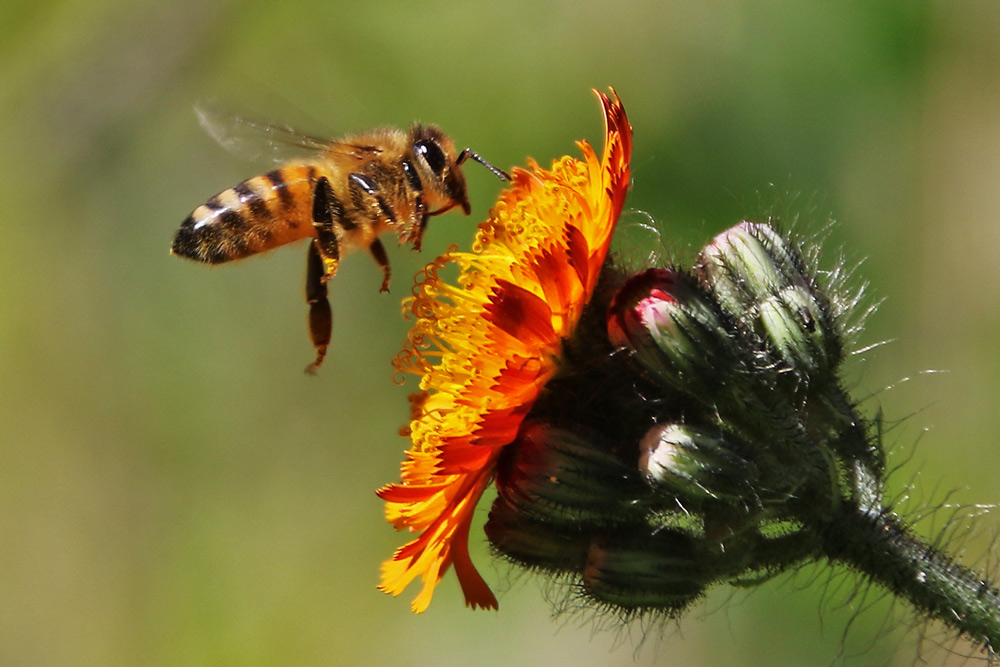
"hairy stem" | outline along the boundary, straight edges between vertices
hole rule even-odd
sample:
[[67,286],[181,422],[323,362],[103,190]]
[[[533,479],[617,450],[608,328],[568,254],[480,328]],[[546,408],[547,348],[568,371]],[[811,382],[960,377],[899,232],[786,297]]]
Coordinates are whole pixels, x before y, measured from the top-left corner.
[[862,573],[899,596],[907,598],[917,609],[957,630],[982,645],[991,653],[1000,645],[1000,595],[992,582],[981,575],[959,564],[932,546],[914,537],[894,515],[882,513],[865,513],[849,506],[843,507],[829,523],[823,535],[825,553],[831,560],[840,562]]

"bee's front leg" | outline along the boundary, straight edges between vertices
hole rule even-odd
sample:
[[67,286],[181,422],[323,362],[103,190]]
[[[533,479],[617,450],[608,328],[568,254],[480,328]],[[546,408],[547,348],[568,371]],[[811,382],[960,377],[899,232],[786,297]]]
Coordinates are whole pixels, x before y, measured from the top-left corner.
[[[369,177],[359,173],[352,173],[348,178],[348,185],[356,206],[364,207],[366,201],[378,211],[378,215],[390,226],[398,225],[396,213],[390,203],[380,194],[378,186]],[[383,280],[381,291],[387,293],[390,280],[390,266],[388,256],[380,240],[376,237],[369,246],[370,253],[383,271]]]
[[369,248],[371,254],[375,261],[381,268],[383,272],[383,280],[380,292],[389,292],[389,287],[391,271],[388,256],[384,247],[380,240],[376,237],[372,242]]

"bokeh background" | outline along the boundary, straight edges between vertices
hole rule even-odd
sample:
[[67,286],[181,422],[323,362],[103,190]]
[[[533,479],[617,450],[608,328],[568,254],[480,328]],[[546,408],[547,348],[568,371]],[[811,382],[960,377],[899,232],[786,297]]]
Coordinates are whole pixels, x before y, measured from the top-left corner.
[[[331,354],[318,379],[301,373],[310,356],[301,291],[304,249],[296,247],[227,267],[209,268],[167,256],[173,231],[190,210],[220,190],[269,167],[226,154],[199,129],[192,109],[197,100],[219,100],[236,111],[333,135],[379,125],[434,121],[502,167],[573,152],[576,138],[600,141],[602,120],[590,87],[616,86],[635,126],[634,187],[627,206],[654,216],[668,249],[688,259],[709,237],[745,217],[778,214],[807,234],[827,229],[830,259],[843,250],[883,303],[859,344],[892,341],[851,364],[850,384],[871,410],[884,410],[895,473],[892,493],[910,498],[907,505],[1000,503],[1000,345],[1000,223],[1000,8],[990,2],[536,2],[311,2],[6,0],[0,7],[0,371],[0,660],[3,665],[575,665],[724,664],[734,665],[963,663],[975,651],[935,626],[924,627],[874,591],[858,596],[855,580],[812,567],[744,594],[720,588],[680,622],[623,627],[586,611],[552,620],[545,584],[492,565],[477,529],[475,558],[502,597],[499,613],[468,612],[450,575],[423,617],[374,589],[380,562],[406,539],[384,523],[374,488],[397,478],[409,390],[393,384],[389,362],[406,334],[398,302],[421,263],[453,242],[466,246],[501,185],[475,166],[468,169],[475,218],[435,218],[425,239],[425,258],[392,246],[393,295],[378,295],[379,270],[365,256],[349,257],[332,287],[336,323]],[[963,543],[972,563],[986,564],[1000,521],[993,513]],[[947,510],[920,525],[928,534],[944,526]]]

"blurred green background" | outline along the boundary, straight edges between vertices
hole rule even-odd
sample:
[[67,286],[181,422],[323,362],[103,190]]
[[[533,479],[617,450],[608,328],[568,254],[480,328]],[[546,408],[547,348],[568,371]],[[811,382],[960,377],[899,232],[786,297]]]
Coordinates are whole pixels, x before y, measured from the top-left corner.
[[[6,0],[0,7],[0,225],[0,371],[6,388],[0,409],[0,665],[440,665],[895,664],[962,662],[971,651],[935,627],[915,630],[905,609],[847,579],[813,567],[745,594],[719,589],[678,624],[636,624],[624,630],[586,613],[551,620],[546,595],[562,595],[490,561],[478,529],[473,540],[476,560],[500,594],[500,613],[467,612],[452,575],[443,582],[428,613],[414,617],[407,602],[375,591],[379,563],[407,538],[385,525],[374,489],[396,478],[405,441],[396,435],[415,384],[393,385],[389,361],[406,335],[398,302],[421,263],[453,242],[466,246],[500,187],[483,169],[468,169],[474,220],[452,214],[432,221],[422,255],[390,247],[395,277],[391,297],[378,295],[379,271],[366,256],[350,257],[332,287],[336,323],[330,356],[318,379],[301,373],[312,354],[304,327],[302,246],[214,269],[167,256],[172,234],[191,209],[219,191],[268,168],[228,155],[201,131],[191,110],[197,100],[218,99],[236,111],[331,134],[420,120],[437,123],[501,167],[575,152],[574,139],[601,140],[600,108],[588,89],[615,85],[635,125],[634,187],[627,206],[653,215],[669,248],[686,258],[718,231],[745,217],[777,212],[809,234],[838,219],[827,240],[831,259],[842,247],[884,303],[859,344],[894,341],[851,365],[850,386],[888,419],[894,494],[929,503],[999,502],[1000,266],[1000,6],[985,2],[504,2],[160,2]],[[971,562],[985,563],[999,521],[986,515],[977,534],[963,539]],[[929,533],[944,526],[947,510],[921,526]]]

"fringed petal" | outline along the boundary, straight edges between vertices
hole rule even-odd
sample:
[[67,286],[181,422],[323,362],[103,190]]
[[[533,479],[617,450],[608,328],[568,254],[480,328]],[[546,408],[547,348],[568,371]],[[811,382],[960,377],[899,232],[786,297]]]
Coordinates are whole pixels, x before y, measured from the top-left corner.
[[[564,156],[547,171],[529,160],[527,169],[514,168],[511,187],[502,193],[488,220],[481,224],[471,253],[449,252],[431,263],[420,273],[404,312],[415,320],[407,344],[395,361],[396,371],[420,374],[423,393],[412,399],[411,448],[402,466],[401,483],[385,487],[377,493],[386,501],[386,517],[396,528],[422,532],[383,565],[380,589],[396,596],[419,576],[424,586],[412,604],[414,612],[424,612],[441,577],[453,564],[469,607],[495,609],[497,601],[469,558],[467,542],[475,505],[490,482],[501,449],[515,439],[520,426],[548,379],[556,372],[563,339],[571,334],[595,287],[630,182],[631,129],[620,101],[613,91],[610,97],[599,93],[606,121],[605,149],[600,161],[588,142],[579,142],[584,160]],[[454,285],[443,282],[438,273],[451,262],[461,271]]]

